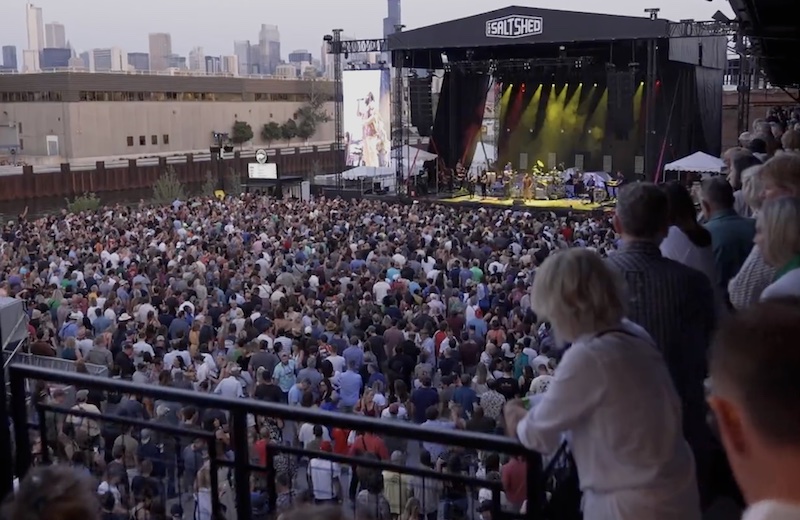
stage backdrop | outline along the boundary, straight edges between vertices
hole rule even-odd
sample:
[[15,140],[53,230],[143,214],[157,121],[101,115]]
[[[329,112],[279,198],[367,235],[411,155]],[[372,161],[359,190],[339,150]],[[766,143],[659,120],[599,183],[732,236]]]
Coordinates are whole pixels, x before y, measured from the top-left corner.
[[343,72],[343,121],[345,137],[347,166],[387,167],[391,159],[391,74],[389,68],[380,70],[355,70]]

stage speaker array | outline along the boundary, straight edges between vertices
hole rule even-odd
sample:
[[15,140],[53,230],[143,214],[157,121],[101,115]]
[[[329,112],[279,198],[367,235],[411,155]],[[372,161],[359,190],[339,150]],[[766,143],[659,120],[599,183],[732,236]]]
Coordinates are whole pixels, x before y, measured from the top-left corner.
[[417,128],[421,137],[430,137],[434,123],[432,91],[432,76],[425,77],[416,77],[409,78],[409,90],[410,102],[411,124]]
[[635,83],[635,73],[632,71],[615,71],[613,70],[608,72],[607,80],[608,98],[608,109],[609,127],[614,133],[617,139],[624,140],[628,138],[634,126],[634,113],[633,104],[636,86]]

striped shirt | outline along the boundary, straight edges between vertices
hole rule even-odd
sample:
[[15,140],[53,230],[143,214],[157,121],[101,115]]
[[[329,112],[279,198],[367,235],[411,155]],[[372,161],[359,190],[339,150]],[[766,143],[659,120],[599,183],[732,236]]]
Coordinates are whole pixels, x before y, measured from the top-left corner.
[[741,309],[758,302],[762,292],[775,280],[776,269],[766,264],[758,246],[754,246],[738,273],[729,281],[728,288],[730,300],[734,308]]
[[642,326],[651,336],[663,354],[675,385],[684,407],[684,429],[688,441],[693,445],[703,442],[706,438],[704,381],[707,374],[707,351],[710,344],[715,322],[715,300],[711,283],[703,273],[662,256],[657,244],[645,241],[633,241],[623,245],[619,252],[608,258],[608,264],[622,275],[626,283],[629,297],[627,313],[630,320]]

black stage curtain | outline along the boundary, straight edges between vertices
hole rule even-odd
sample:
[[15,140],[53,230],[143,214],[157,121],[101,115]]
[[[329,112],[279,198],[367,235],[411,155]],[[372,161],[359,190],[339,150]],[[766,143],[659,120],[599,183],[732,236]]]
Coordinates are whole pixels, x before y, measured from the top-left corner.
[[722,105],[721,101],[723,94],[723,70],[695,66],[695,81],[698,111],[705,143],[704,152],[720,157],[722,151],[721,135],[722,131]]
[[440,165],[453,169],[460,160],[464,166],[468,167],[474,153],[481,129],[488,90],[490,76],[486,75],[467,74],[462,71],[453,70],[445,73],[437,109],[429,152],[439,154]]

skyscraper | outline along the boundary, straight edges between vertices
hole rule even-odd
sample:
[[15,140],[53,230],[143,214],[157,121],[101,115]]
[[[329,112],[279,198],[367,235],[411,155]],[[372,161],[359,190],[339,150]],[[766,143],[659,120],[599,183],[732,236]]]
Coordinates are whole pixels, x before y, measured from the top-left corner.
[[204,69],[206,73],[211,74],[217,74],[222,72],[222,61],[220,57],[214,56],[204,56]]
[[168,33],[151,33],[149,36],[149,46],[150,64],[151,70],[160,71],[168,69],[170,64],[170,57],[173,54],[172,49],[171,35]]
[[127,61],[130,66],[135,70],[140,71],[150,71],[150,64],[149,57],[148,53],[139,52],[127,53]]
[[127,55],[120,49],[116,47],[104,49],[94,49],[93,52],[94,70],[98,72],[105,71],[118,71],[127,70]]
[[64,25],[55,21],[54,23],[49,23],[45,25],[45,36],[46,48],[59,49],[67,48],[67,44]]
[[224,56],[221,56],[221,62],[222,70],[221,72],[234,75],[239,75],[239,71],[240,67],[237,55],[228,55]]
[[388,16],[383,21],[383,31],[384,39],[395,32],[395,27],[401,24],[401,0],[387,0],[388,8]]
[[280,33],[277,25],[272,25],[262,24],[259,34],[259,48],[261,71],[262,74],[274,74],[281,60],[280,51]]
[[16,47],[11,45],[7,45],[2,47],[3,65],[5,69],[16,71],[18,68],[17,55],[17,51]]
[[39,51],[45,47],[44,27],[43,22],[42,9],[30,3],[26,4],[26,12],[27,34],[28,43],[27,50]]
[[197,71],[202,71],[207,69],[204,51],[202,47],[194,47],[190,52],[188,58],[188,65],[190,70]]
[[237,58],[238,64],[238,73],[242,75],[246,75],[251,73],[250,66],[250,48],[251,46],[249,41],[234,41],[234,54]]

